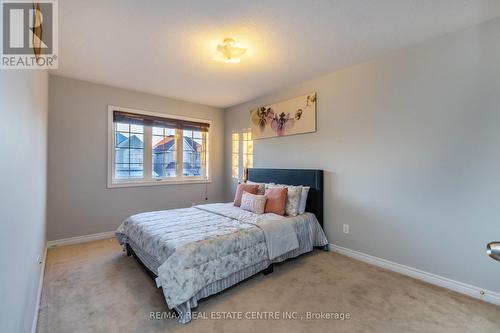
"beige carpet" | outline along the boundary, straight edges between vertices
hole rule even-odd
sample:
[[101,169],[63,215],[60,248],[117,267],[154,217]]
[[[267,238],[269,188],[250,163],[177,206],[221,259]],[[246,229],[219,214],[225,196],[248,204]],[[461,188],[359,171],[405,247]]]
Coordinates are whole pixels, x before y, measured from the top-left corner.
[[[166,305],[162,293],[134,258],[126,257],[115,240],[106,240],[89,243],[50,249],[48,253],[41,307],[37,332],[281,332],[500,332],[500,307],[489,304],[336,254],[329,252],[316,251],[276,266],[273,274],[266,276],[259,274],[221,293],[200,302],[197,311],[208,319],[199,318],[186,325],[179,325],[175,319],[150,319],[150,312],[166,311]],[[352,319],[342,321],[330,319],[282,319],[284,310],[296,318],[305,316],[306,312],[349,313]],[[230,312],[240,312],[232,316],[252,317],[257,311],[280,312],[279,319],[275,320],[230,319],[226,320],[210,319],[211,316],[223,316]]]

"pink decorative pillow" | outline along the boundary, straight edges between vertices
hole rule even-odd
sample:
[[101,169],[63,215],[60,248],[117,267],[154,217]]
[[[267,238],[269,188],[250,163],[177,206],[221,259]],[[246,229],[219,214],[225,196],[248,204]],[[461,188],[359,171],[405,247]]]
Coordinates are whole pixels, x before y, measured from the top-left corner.
[[260,195],[264,195],[265,193],[265,183],[258,183],[247,180],[246,183],[246,184],[259,185],[259,186],[257,194]]
[[241,204],[240,208],[249,211],[253,212],[257,214],[264,214],[267,198],[265,195],[259,195],[251,194],[247,192],[243,192],[243,194],[241,200]]
[[283,188],[270,188],[266,189],[265,194],[267,198],[267,202],[265,208],[265,213],[274,213],[280,215],[284,215],[286,206],[288,189],[285,187]]
[[240,207],[241,203],[241,199],[244,191],[245,191],[251,194],[256,194],[258,190],[259,186],[260,185],[254,184],[239,184],[237,188],[234,200],[234,206]]

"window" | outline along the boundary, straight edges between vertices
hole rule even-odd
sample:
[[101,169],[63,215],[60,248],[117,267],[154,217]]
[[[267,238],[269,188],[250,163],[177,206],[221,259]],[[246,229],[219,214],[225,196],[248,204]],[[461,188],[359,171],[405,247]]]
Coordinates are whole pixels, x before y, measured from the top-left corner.
[[152,134],[152,174],[153,178],[170,177],[176,177],[177,173],[176,172],[176,130],[174,129],[154,126]]
[[253,150],[253,142],[250,128],[242,131],[236,131],[232,133],[232,158],[231,162],[232,172],[232,178],[240,181],[243,180],[244,172],[245,169],[253,167],[253,159],[254,155]]
[[144,127],[141,125],[134,125],[123,123],[115,123],[115,177],[118,179],[126,179],[143,178],[144,174]]
[[239,179],[239,134],[238,132],[234,132],[233,134],[232,132],[232,178],[235,179]]
[[108,106],[109,136],[108,159],[108,187],[155,185],[173,183],[193,183],[210,181],[209,172],[209,133],[210,125],[209,121],[129,109],[118,107]]
[[204,132],[192,130],[183,130],[183,161],[182,172],[183,176],[201,176],[205,173],[204,169],[206,164],[205,162],[206,154],[205,150],[206,144],[206,136]]
[[245,169],[254,167],[253,166],[253,146],[252,135],[251,130],[247,130],[242,133],[243,157],[243,168]]

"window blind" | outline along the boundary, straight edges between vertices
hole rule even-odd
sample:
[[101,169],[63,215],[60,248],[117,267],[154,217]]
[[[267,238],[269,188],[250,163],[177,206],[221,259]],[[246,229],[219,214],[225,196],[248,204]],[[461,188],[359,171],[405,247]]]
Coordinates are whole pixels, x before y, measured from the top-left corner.
[[152,126],[176,129],[190,130],[195,131],[208,132],[210,125],[209,123],[198,122],[178,119],[165,117],[161,117],[141,114],[138,114],[120,111],[113,111],[113,120],[116,124],[116,122],[129,124],[135,124]]

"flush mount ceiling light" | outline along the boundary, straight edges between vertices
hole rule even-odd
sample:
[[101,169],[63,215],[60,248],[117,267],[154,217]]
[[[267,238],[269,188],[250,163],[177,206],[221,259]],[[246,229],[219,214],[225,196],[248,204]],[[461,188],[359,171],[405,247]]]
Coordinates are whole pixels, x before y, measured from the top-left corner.
[[222,44],[218,44],[216,49],[217,53],[215,60],[220,61],[232,63],[239,63],[241,57],[247,50],[247,49],[237,45],[234,39],[230,38],[224,39]]

